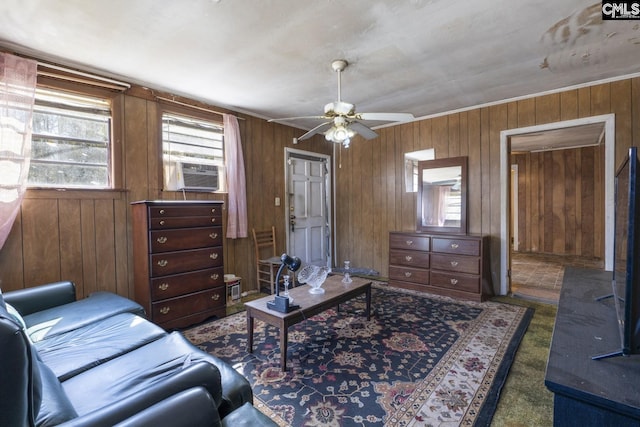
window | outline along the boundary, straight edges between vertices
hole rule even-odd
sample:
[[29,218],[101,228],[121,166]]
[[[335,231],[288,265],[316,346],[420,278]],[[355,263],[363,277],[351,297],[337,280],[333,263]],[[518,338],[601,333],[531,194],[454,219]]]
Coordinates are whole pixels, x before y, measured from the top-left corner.
[[28,180],[29,187],[78,188],[100,189],[111,188],[111,106],[109,100],[50,89],[37,88],[32,123],[32,138],[31,159]]
[[167,113],[163,113],[162,120],[163,158],[165,190],[220,191],[225,189],[224,175],[224,127],[219,123],[196,118]]

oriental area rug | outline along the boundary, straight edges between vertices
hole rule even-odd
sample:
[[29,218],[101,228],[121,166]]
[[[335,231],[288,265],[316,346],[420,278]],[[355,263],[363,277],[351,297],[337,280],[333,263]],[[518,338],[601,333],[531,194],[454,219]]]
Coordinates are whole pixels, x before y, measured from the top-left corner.
[[372,291],[372,318],[366,321],[364,295],[290,327],[287,372],[281,372],[278,329],[255,320],[254,353],[247,353],[247,324],[244,312],[185,330],[184,335],[198,347],[228,362],[250,381],[254,394],[254,405],[281,426],[471,426],[489,425],[502,387],[516,351],[532,316],[531,308],[494,302],[475,303],[393,289],[375,282]]

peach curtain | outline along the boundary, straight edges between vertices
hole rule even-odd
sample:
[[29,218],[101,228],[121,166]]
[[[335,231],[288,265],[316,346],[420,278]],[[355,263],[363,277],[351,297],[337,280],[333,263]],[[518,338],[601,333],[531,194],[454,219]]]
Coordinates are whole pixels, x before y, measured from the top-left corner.
[[25,193],[29,169],[31,146],[31,125],[37,76],[37,62],[0,52],[0,249],[3,246],[10,232]]
[[428,185],[424,185],[423,190],[423,205],[422,224],[426,226],[444,226],[446,218],[446,202],[449,196],[450,190],[450,186]]
[[241,140],[237,117],[229,114],[223,114],[225,150],[225,158],[227,178],[228,194],[228,210],[227,233],[226,237],[231,239],[248,237],[247,224],[246,189],[246,183],[244,163]]

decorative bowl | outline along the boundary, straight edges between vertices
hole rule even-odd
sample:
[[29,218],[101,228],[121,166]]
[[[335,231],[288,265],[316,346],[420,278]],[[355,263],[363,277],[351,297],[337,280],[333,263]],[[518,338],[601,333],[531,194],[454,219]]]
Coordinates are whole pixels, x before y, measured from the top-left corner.
[[322,294],[326,291],[320,287],[324,282],[327,276],[331,272],[331,268],[324,266],[323,267],[312,265],[307,265],[302,268],[298,274],[298,281],[301,283],[305,283],[309,284],[310,288],[309,293],[314,294]]

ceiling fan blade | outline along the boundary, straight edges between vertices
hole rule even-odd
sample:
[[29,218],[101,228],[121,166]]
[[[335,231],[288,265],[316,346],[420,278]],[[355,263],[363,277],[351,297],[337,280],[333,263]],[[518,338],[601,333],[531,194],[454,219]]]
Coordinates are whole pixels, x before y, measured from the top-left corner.
[[268,122],[276,122],[292,120],[305,119],[306,119],[326,120],[330,118],[329,117],[323,116],[300,116],[296,117],[289,117],[283,118],[269,119]]
[[326,122],[321,124],[310,130],[306,133],[300,137],[297,137],[298,141],[307,139],[316,134],[321,133],[322,133],[330,128],[333,124],[333,122],[329,121],[331,122]]
[[416,117],[409,113],[359,113],[354,116],[360,120],[383,121],[404,122],[412,120]]
[[349,124],[349,128],[350,128],[366,139],[372,139],[378,137],[377,133],[361,123],[357,122],[352,122]]

